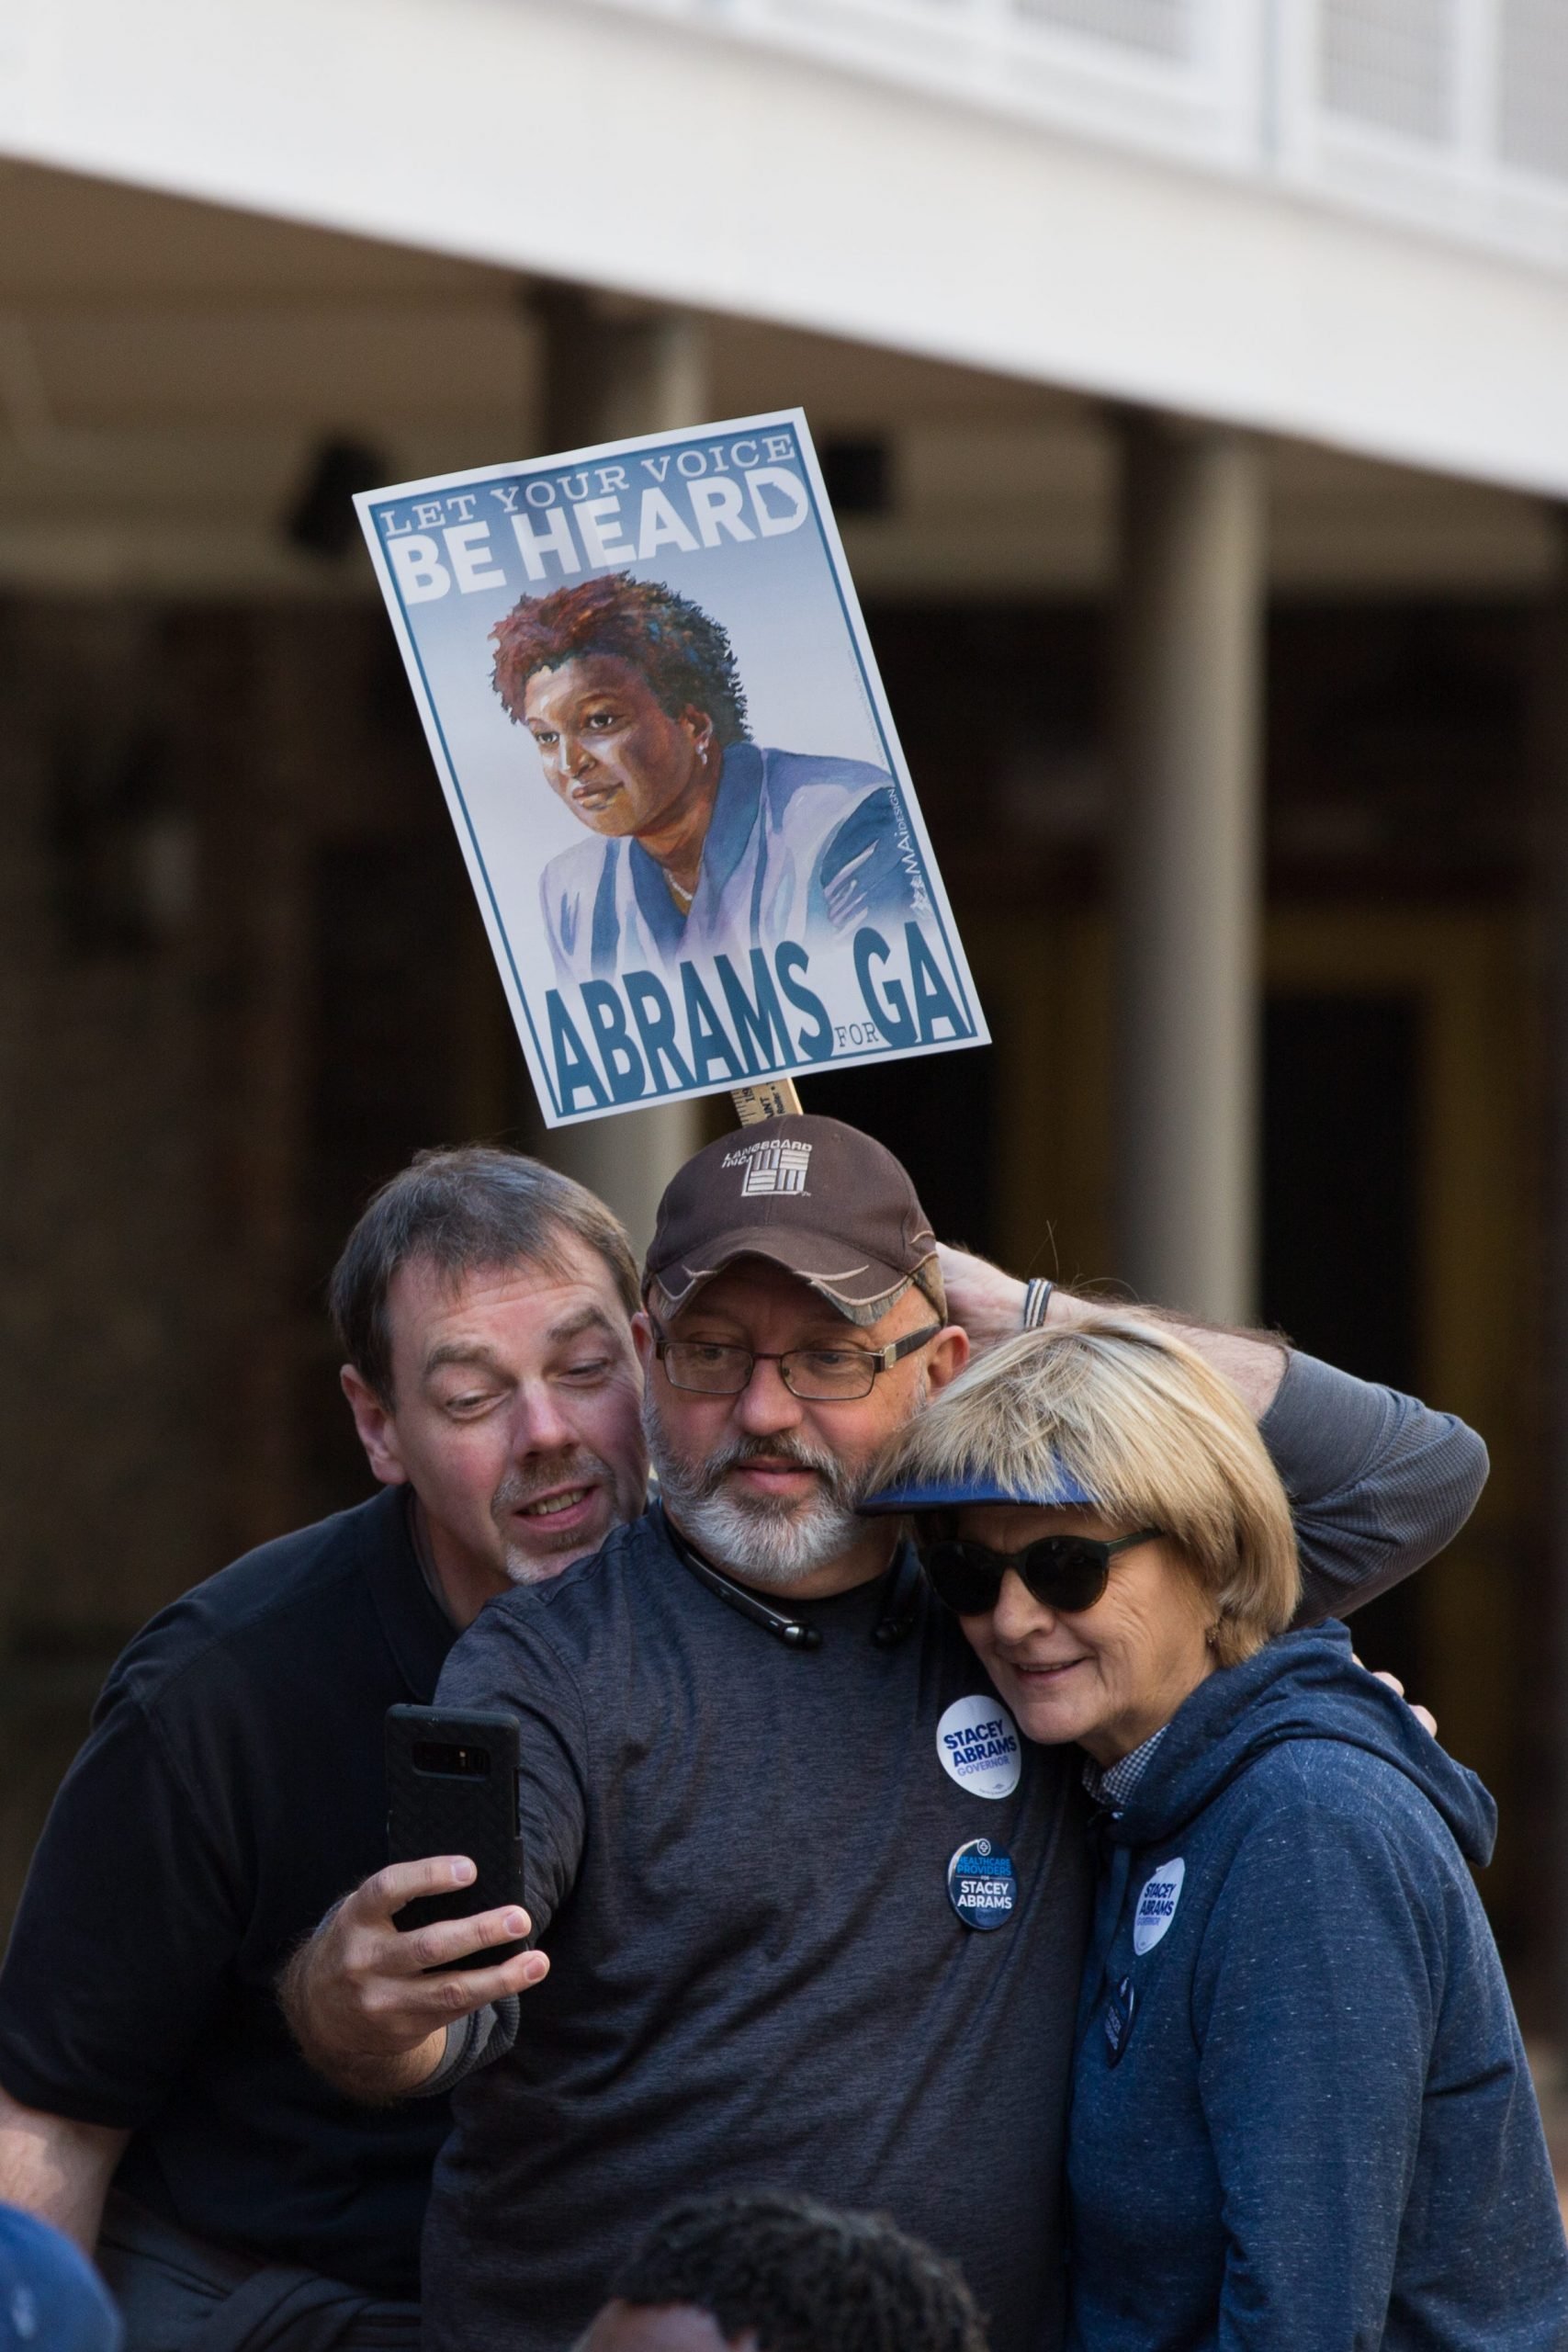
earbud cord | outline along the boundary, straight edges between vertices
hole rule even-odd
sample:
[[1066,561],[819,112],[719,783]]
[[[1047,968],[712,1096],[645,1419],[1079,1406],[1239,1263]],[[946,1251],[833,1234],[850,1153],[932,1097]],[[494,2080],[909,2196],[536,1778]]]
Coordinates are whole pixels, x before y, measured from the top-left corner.
[[[818,1629],[766,1605],[752,1590],[729,1577],[705,1559],[675,1527],[660,1504],[660,1515],[678,1559],[700,1583],[742,1615],[792,1649],[808,1652],[821,1648],[823,1637]],[[869,1635],[874,1645],[884,1649],[895,1646],[911,1631],[915,1618],[914,1602],[919,1581],[919,1567],[912,1554],[906,1554],[897,1566],[886,1608]]]

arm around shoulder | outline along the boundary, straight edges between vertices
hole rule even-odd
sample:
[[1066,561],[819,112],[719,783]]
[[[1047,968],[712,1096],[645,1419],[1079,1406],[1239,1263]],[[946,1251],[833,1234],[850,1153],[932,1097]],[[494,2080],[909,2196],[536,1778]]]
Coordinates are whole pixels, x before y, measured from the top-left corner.
[[[1290,1353],[1287,1344],[1269,1334],[1202,1324],[1164,1308],[1079,1295],[1049,1283],[1043,1329],[1062,1329],[1109,1312],[1141,1317],[1168,1329],[1206,1359],[1237,1391],[1255,1419],[1261,1419],[1270,1408],[1283,1379]],[[937,1253],[946,1292],[950,1319],[965,1328],[976,1356],[1022,1331],[1028,1285],[998,1267],[963,1250],[939,1242]]]
[[1485,1444],[1464,1422],[1394,1390],[1358,1379],[1308,1355],[1295,1353],[1260,1430],[1291,1497],[1301,1543],[1305,1590],[1302,1622],[1348,1612],[1390,1589],[1435,1555],[1465,1525],[1485,1484],[1489,1466]]

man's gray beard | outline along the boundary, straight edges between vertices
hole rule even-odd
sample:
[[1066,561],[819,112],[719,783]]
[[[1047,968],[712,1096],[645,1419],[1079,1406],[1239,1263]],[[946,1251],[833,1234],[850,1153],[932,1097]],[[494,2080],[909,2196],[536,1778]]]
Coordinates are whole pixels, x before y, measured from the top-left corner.
[[[644,1428],[663,1499],[681,1532],[716,1566],[762,1588],[785,1592],[852,1550],[867,1531],[854,1509],[864,1490],[864,1472],[852,1472],[834,1455],[793,1438],[736,1439],[714,1454],[697,1461],[679,1453],[665,1434],[650,1391],[644,1400]],[[792,1462],[818,1474],[819,1490],[799,1502],[724,1491],[728,1473],[742,1463],[758,1457]]]
[[602,1487],[611,1499],[611,1525],[618,1524],[622,1516],[616,1503],[616,1483],[609,1464],[580,1447],[527,1474],[516,1467],[508,1472],[492,1495],[491,1511],[501,1537],[503,1571],[513,1586],[529,1586],[552,1579],[575,1560],[598,1548],[598,1542],[583,1546],[581,1537],[563,1538],[552,1550],[547,1531],[552,1523],[547,1516],[536,1522],[540,1532],[538,1544],[525,1547],[514,1542],[507,1532],[508,1514],[555,1487],[593,1483]]

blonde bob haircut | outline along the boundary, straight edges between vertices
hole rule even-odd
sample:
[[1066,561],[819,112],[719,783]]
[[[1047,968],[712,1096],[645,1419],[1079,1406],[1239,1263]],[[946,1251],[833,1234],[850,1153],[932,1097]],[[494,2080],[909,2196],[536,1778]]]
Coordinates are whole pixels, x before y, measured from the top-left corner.
[[1289,1502],[1258,1430],[1236,1392],[1188,1345],[1164,1329],[1123,1313],[1105,1312],[1067,1329],[1027,1332],[997,1347],[950,1385],[892,1441],[876,1465],[874,1490],[975,1479],[1041,1504],[1072,1484],[1096,1498],[1100,1514],[1118,1528],[1158,1527],[1216,1612],[1211,1643],[1220,1666],[1238,1664],[1292,1623],[1300,1600],[1300,1568]]

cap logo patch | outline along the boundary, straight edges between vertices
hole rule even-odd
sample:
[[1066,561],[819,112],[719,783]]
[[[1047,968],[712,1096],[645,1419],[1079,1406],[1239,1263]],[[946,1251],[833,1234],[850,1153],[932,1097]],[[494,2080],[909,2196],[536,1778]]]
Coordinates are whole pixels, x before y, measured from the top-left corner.
[[771,1196],[805,1193],[812,1144],[774,1138],[759,1144],[749,1155],[741,1187],[742,1197]]

